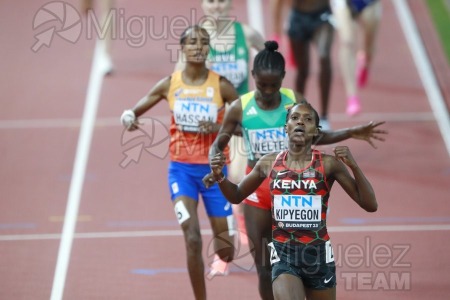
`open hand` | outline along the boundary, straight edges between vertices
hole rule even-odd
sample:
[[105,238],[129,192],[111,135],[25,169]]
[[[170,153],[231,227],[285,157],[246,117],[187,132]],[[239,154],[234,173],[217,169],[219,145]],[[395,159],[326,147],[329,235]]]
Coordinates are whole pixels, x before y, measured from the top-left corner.
[[388,131],[379,129],[377,129],[377,127],[385,123],[384,121],[380,122],[376,122],[371,121],[367,125],[363,125],[357,126],[352,128],[351,134],[352,138],[363,140],[367,141],[372,147],[376,149],[377,148],[373,142],[373,139],[380,141],[385,141],[385,139],[382,135],[388,134]]

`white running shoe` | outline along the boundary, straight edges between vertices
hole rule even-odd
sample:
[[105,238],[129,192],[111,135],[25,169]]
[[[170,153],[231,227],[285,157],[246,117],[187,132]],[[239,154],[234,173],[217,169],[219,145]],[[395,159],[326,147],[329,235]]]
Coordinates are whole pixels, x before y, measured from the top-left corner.
[[212,279],[215,276],[227,276],[229,273],[229,267],[227,262],[225,262],[222,260],[220,258],[217,254],[215,254],[214,259],[210,267],[210,270],[207,276],[208,279]]

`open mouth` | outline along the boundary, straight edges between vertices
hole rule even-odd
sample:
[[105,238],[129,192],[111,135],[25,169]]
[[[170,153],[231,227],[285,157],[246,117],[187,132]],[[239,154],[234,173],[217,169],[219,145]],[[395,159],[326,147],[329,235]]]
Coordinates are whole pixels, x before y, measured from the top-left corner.
[[294,129],[294,132],[299,133],[304,133],[305,132],[304,128],[298,127]]
[[207,57],[203,54],[201,53],[195,53],[197,54],[193,54],[191,55],[192,59],[197,60],[205,60],[206,58]]

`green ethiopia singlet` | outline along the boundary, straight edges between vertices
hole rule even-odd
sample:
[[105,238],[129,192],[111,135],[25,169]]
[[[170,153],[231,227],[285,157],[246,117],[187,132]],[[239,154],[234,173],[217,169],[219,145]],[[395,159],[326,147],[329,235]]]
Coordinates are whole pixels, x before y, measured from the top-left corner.
[[295,93],[291,90],[286,88],[280,88],[281,98],[281,103],[276,109],[270,110],[262,110],[257,104],[253,91],[241,96],[242,108],[242,128],[248,155],[248,160],[252,161],[256,161],[262,156],[268,153],[284,151],[286,148],[285,141],[287,136],[284,127],[286,122],[287,108],[296,103]]
[[248,68],[249,54],[243,29],[241,24],[237,22],[234,22],[235,36],[235,43],[232,45],[222,45],[219,43],[216,48],[210,47],[210,51],[208,59],[211,63],[210,69],[223,76],[231,82],[236,89],[239,95],[246,94],[249,90],[249,73]]

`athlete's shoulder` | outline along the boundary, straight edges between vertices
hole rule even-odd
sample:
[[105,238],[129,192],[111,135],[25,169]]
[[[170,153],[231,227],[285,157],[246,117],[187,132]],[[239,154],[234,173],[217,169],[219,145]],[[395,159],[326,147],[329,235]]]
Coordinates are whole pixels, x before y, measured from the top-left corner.
[[221,75],[215,71],[209,69],[209,79],[219,83],[219,84],[221,88],[224,87],[233,86],[231,82],[225,77]]
[[233,109],[235,111],[239,111],[241,114],[242,110],[242,102],[241,97],[239,97],[231,103],[230,108],[231,109]]
[[159,81],[156,83],[155,87],[164,88],[168,89],[170,86],[173,79],[174,79],[173,74],[168,76],[167,76],[163,78]]
[[174,84],[178,83],[181,84],[182,82],[182,70],[175,70],[173,73],[168,76],[164,77],[160,82],[168,82],[170,86],[170,84]]
[[269,174],[270,170],[272,169],[273,165],[277,158],[280,153],[283,153],[281,152],[272,152],[274,153],[269,153],[264,155],[258,160],[257,165],[259,165],[260,168],[265,171],[266,174]]
[[286,96],[291,99],[295,99],[296,97],[296,92],[293,90],[289,88],[287,88],[281,87],[280,89],[280,93],[285,95]]
[[334,171],[338,169],[335,168],[338,168],[345,167],[343,163],[333,155],[320,152],[322,162],[325,169],[326,170],[330,171]]
[[223,76],[218,73],[210,68],[208,68],[208,73],[209,71],[208,77],[211,78],[218,80],[222,80],[222,78]]
[[169,77],[176,78],[181,78],[182,74],[182,70],[183,72],[182,68],[181,70],[177,69],[178,70],[174,70],[171,75],[167,76]]
[[226,77],[219,74],[214,71],[210,71],[212,70],[209,71],[217,75],[219,79],[220,82],[222,83],[222,82],[226,84],[231,84],[232,86],[232,84]]
[[278,155],[282,154],[284,152],[271,152],[273,153],[264,154],[266,155],[262,156],[260,160],[272,162],[278,157]]

